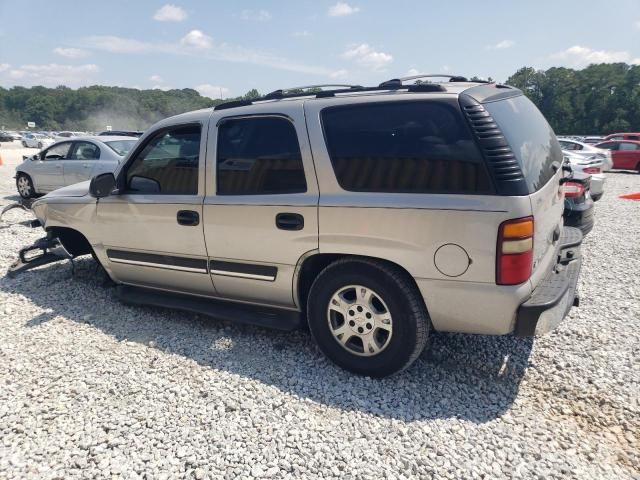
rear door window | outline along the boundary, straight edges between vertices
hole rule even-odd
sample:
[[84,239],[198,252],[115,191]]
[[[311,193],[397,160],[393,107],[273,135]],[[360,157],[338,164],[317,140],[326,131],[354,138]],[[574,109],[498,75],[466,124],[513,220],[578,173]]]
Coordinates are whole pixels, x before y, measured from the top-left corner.
[[562,151],[555,134],[542,114],[532,102],[524,94],[516,97],[484,104],[485,109],[489,112],[500,128],[510,146],[520,165],[530,192],[532,193],[542,188],[555,174],[554,162],[557,167],[562,166],[563,156]]
[[483,158],[457,106],[443,101],[426,101],[379,102],[330,107],[323,110],[321,115],[327,148],[338,183],[344,190],[368,192],[489,194],[494,192]]
[[621,142],[619,145],[619,150],[622,151],[632,151],[639,150],[640,145],[635,144],[627,142]]
[[218,129],[217,166],[217,195],[252,195],[306,193],[307,188],[299,142],[294,125],[286,118],[275,116],[266,117],[232,118],[223,120]]
[[95,160],[100,158],[100,150],[98,146],[92,143],[88,142],[74,142],[74,145],[69,156],[69,159],[74,160]]

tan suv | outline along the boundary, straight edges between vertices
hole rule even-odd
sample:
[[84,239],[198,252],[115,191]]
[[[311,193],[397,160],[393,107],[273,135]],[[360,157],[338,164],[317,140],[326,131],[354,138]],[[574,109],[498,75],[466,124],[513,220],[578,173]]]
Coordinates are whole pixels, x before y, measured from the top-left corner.
[[292,92],[278,91],[254,101],[233,102],[163,120],[147,131],[115,172],[102,174],[87,182],[56,190],[34,203],[33,210],[49,237],[23,251],[14,272],[31,267],[28,251],[36,247],[70,257],[92,253],[117,285],[122,301],[174,307],[276,328],[293,329],[306,322],[321,350],[337,364],[358,374],[380,377],[405,369],[421,354],[431,329],[452,332],[531,335],[551,330],[577,301],[575,289],[580,267],[580,231],[563,227],[562,152],[553,132],[536,107],[518,90],[504,85],[467,82],[463,77],[407,84],[412,78],[390,80],[377,87],[335,86]]

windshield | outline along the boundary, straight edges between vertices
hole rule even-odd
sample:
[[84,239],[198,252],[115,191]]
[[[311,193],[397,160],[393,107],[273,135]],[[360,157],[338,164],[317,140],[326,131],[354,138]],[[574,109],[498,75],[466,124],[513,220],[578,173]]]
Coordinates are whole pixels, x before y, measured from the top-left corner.
[[107,145],[120,156],[125,156],[137,142],[137,140],[120,140],[114,141],[106,142]]

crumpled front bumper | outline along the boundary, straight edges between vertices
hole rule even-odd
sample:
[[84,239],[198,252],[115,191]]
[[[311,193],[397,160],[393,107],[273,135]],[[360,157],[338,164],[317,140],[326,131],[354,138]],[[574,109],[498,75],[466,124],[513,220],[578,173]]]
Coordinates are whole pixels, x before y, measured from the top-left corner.
[[517,312],[514,334],[518,336],[532,336],[546,333],[557,327],[567,314],[572,306],[578,306],[577,284],[582,261],[581,254],[581,246],[583,235],[579,229],[565,226],[560,241],[557,262],[544,279],[534,290],[530,298],[520,306]]
[[37,240],[33,245],[22,248],[19,252],[19,258],[10,267],[7,273],[8,277],[14,277],[18,274],[36,267],[63,260],[70,260],[74,257],[66,250],[57,237],[49,236]]

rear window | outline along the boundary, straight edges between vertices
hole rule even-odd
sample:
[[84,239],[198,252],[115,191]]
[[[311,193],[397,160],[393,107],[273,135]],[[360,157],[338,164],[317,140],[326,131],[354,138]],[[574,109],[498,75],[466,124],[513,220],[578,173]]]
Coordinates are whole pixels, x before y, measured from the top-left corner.
[[481,154],[457,106],[443,101],[423,101],[383,102],[330,107],[322,111],[322,122],[327,147],[337,180],[342,188],[349,191],[407,193],[445,193],[484,194],[493,193],[493,188]]
[[533,193],[545,185],[555,174],[553,164],[562,165],[563,156],[562,151],[553,131],[544,117],[533,103],[525,95],[484,104],[485,109],[489,112],[496,122],[504,135],[519,163],[524,175],[529,191]]

